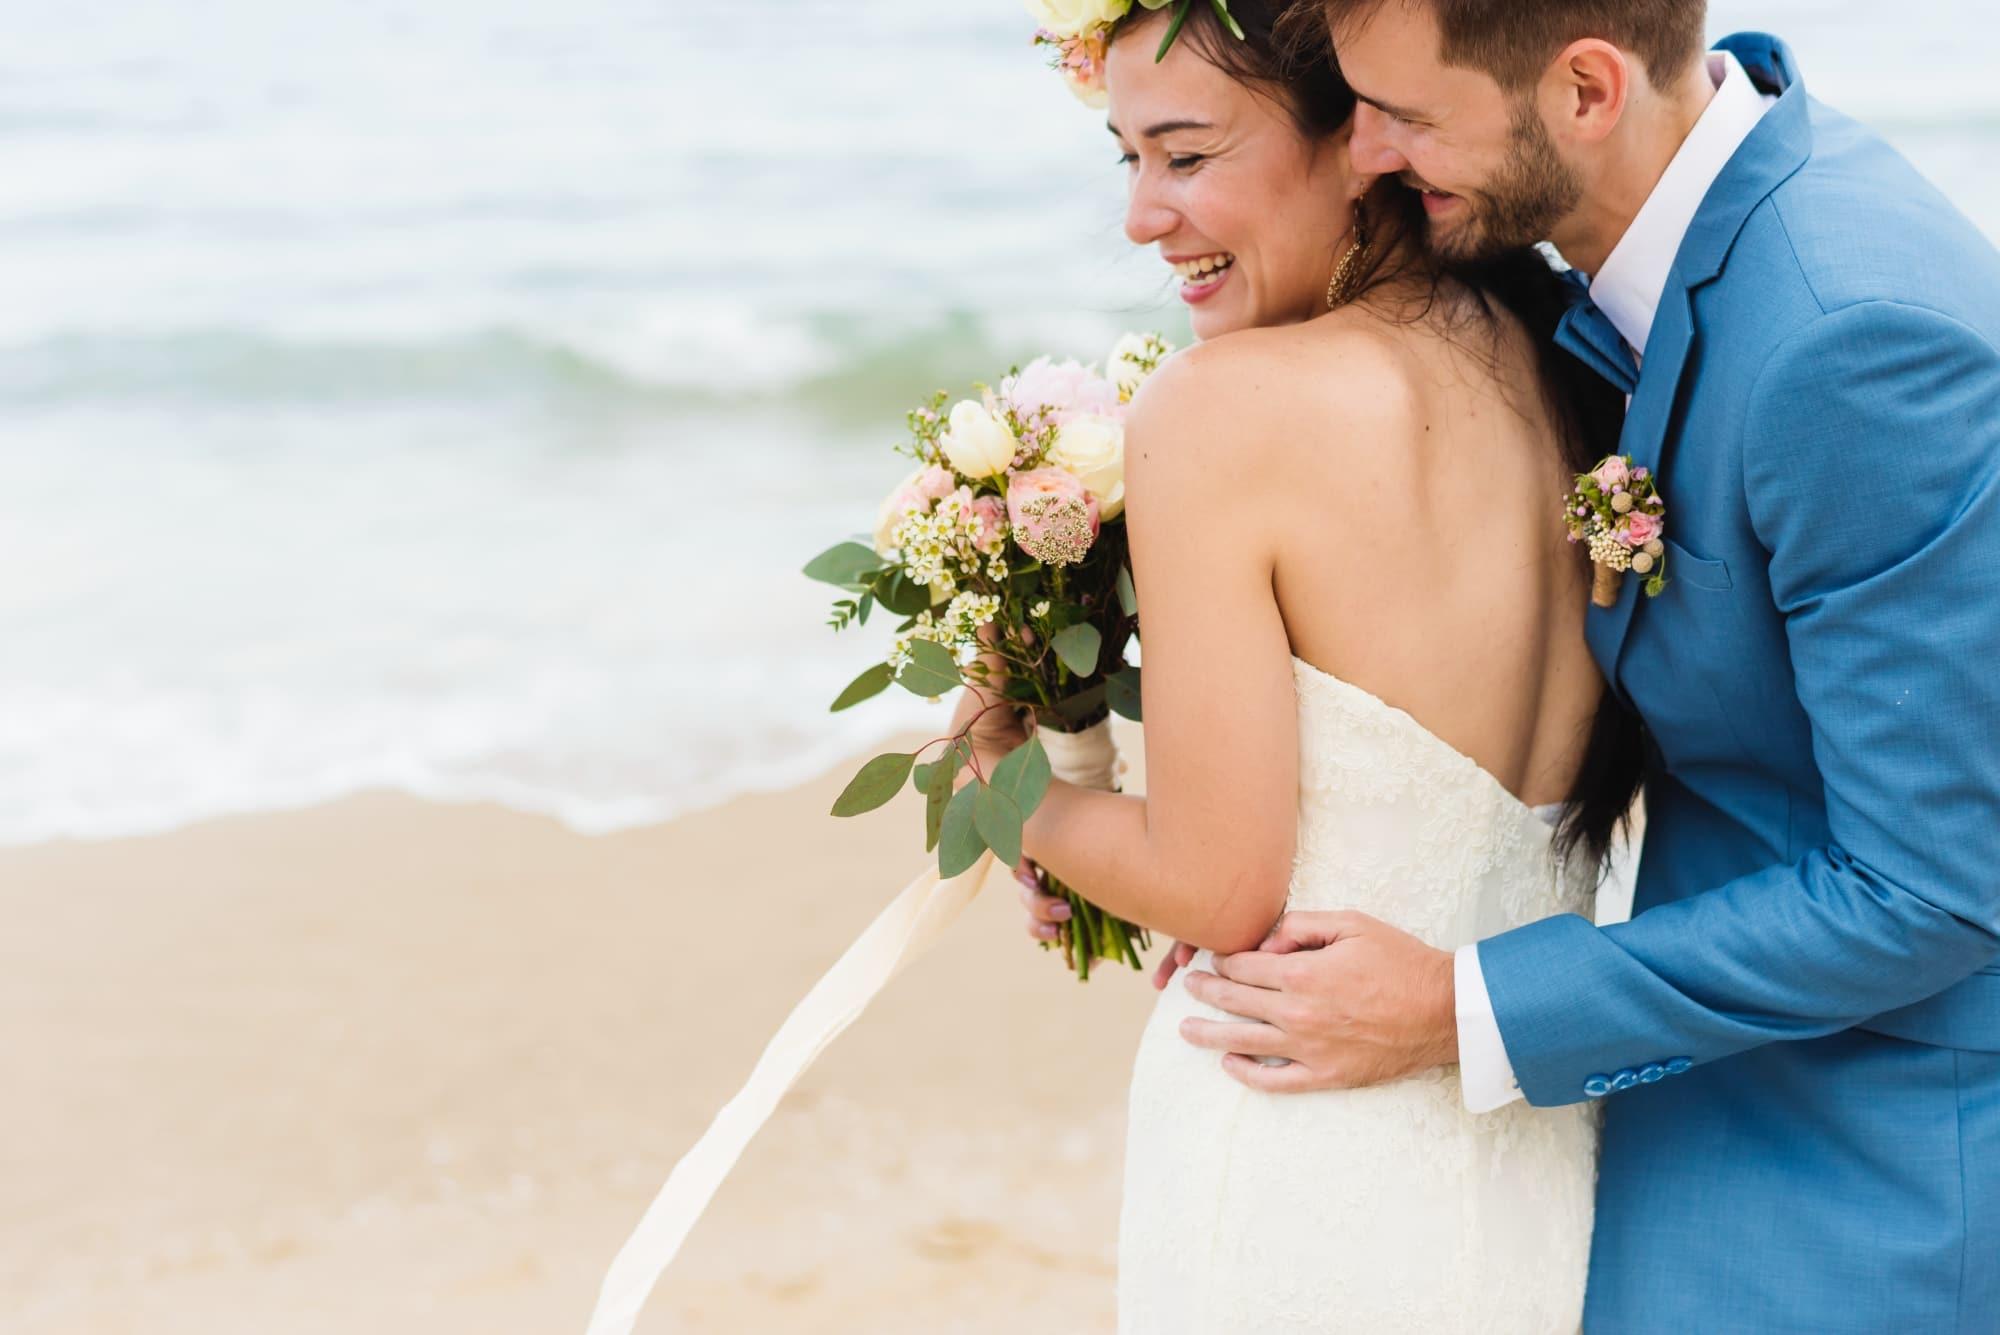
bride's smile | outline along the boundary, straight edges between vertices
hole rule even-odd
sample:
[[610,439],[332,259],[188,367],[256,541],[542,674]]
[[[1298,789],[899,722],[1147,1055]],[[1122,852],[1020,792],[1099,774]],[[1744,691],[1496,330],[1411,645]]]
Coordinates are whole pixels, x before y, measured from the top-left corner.
[[1225,72],[1197,41],[1181,41],[1156,62],[1156,42],[1122,40],[1111,43],[1106,63],[1108,122],[1128,174],[1128,203],[1124,231],[1135,246],[1154,247],[1175,276],[1179,298],[1190,307],[1193,332],[1204,341],[1237,330],[1299,323],[1324,312],[1328,280],[1350,239],[1354,201],[1369,183],[1350,167],[1345,124],[1314,125],[1286,98]]
[[1179,276],[1182,284],[1180,291],[1181,299],[1191,305],[1206,301],[1222,287],[1235,263],[1235,256],[1224,253],[1188,258],[1166,255],[1162,256]]

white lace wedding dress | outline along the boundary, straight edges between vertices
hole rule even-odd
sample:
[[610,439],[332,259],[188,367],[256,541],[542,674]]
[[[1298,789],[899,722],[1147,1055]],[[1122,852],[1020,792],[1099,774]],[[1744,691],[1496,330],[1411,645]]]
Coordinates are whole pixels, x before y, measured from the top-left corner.
[[[1185,972],[1163,993],[1140,1045],[1131,1093],[1119,1269],[1120,1330],[1135,1335],[1295,1332],[1551,1335],[1578,1330],[1592,1225],[1597,1126],[1594,1106],[1536,1109],[1521,1103],[1478,1117],[1464,1111],[1455,1067],[1370,1090],[1278,1095],[1250,1091],[1221,1072],[1216,1054],[1184,1043],[1176,1028],[1187,1015],[1221,1016],[1185,991]],[[1360,909],[1446,950],[1555,913],[1592,911],[1589,879],[1558,874],[1550,853],[1550,825],[1472,761],[1380,699],[1295,659],[1301,754],[1298,845],[1288,904],[1291,909]]]

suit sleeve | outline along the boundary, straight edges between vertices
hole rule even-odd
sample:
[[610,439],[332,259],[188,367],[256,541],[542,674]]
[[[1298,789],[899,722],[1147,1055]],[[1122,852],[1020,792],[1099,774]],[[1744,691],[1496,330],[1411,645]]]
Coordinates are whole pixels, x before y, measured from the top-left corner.
[[1480,943],[1480,963],[1508,1054],[1529,1101],[1551,1107],[1603,1092],[1602,1076],[1661,1063],[1673,1071],[1773,1042],[1824,1036],[1939,993],[2000,956],[2000,354],[1977,332],[1933,310],[1873,302],[1824,315],[1787,339],[1760,374],[1753,396],[1743,478],[1753,525],[1763,546],[1824,788],[1830,840],[1807,854],[1602,929],[1574,916],[1549,919]]

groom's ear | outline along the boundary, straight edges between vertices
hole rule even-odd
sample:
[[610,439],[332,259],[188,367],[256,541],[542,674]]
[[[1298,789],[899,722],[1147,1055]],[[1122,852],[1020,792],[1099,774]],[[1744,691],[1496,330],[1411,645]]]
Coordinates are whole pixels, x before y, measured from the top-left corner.
[[1611,134],[1623,116],[1632,88],[1634,67],[1628,54],[1612,43],[1598,38],[1582,38],[1568,45],[1546,69],[1538,93],[1539,110],[1554,137],[1578,144],[1599,144]]

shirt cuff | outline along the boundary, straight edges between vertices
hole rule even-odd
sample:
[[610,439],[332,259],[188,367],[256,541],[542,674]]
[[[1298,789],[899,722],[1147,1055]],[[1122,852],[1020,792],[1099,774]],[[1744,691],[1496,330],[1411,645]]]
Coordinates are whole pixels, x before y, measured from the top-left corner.
[[1475,1114],[1489,1112],[1524,1098],[1507,1054],[1483,974],[1476,943],[1459,948],[1454,957],[1454,973],[1462,1098],[1468,1111]]

